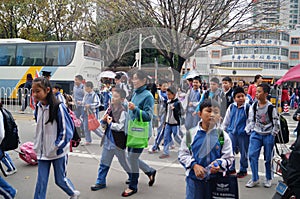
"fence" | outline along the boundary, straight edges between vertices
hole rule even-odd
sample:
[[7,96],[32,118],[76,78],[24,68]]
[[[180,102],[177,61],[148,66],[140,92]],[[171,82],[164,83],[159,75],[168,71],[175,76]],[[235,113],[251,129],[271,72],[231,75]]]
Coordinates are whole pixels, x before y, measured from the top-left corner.
[[[0,87],[0,99],[4,107],[13,112],[25,113],[32,114],[33,112],[29,105],[31,89],[30,90],[26,88],[20,88],[16,90],[14,89],[16,88],[6,87]],[[17,96],[15,98],[11,97],[13,96]],[[14,95],[14,92],[16,92],[16,95]]]

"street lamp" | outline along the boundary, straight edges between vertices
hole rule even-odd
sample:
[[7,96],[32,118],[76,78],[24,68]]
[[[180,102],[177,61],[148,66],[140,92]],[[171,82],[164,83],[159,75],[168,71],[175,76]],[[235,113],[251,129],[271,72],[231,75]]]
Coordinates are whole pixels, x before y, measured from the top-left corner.
[[142,55],[141,57],[142,44],[146,39],[151,38],[152,38],[152,43],[155,44],[156,42],[156,40],[155,35],[152,35],[144,38],[143,40],[142,35],[141,33],[139,36],[139,48],[138,59],[139,57],[138,64],[138,68],[141,69],[141,61]]

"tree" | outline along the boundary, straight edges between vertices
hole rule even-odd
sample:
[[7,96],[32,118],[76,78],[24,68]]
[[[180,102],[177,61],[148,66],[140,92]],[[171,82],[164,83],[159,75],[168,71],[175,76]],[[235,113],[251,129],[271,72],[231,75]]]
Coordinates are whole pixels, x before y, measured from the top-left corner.
[[[132,0],[128,1],[120,0],[112,3],[99,3],[100,9],[109,13],[111,18],[118,17],[127,20],[128,30],[132,27],[138,28],[151,26],[156,28],[148,29],[145,35],[155,35],[158,42],[155,46],[159,51],[168,61],[171,67],[180,71],[185,60],[194,54],[197,49],[207,46],[219,41],[225,41],[237,39],[237,37],[233,37],[233,32],[237,35],[243,34],[245,37],[247,34],[247,30],[264,28],[257,23],[255,24],[251,23],[253,18],[253,12],[262,1],[234,0],[155,0],[157,1],[149,0]],[[278,9],[278,7],[271,6],[264,11],[267,12]],[[179,60],[175,66],[174,60]],[[265,14],[263,13],[256,13],[256,17],[260,14]],[[147,18],[147,23],[144,22]]]

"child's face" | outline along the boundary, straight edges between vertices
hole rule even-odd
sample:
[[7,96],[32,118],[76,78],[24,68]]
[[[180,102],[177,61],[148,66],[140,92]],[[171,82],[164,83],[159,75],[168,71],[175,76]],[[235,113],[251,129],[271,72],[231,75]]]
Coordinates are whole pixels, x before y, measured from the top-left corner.
[[200,85],[201,85],[199,81],[197,80],[193,80],[193,89],[195,90],[199,89]]
[[245,94],[246,93],[248,93],[248,87],[244,87]]
[[269,93],[266,93],[264,92],[262,87],[257,87],[256,92],[256,98],[260,101],[261,100],[265,100],[268,94]]
[[112,98],[111,103],[114,104],[118,104],[122,103],[122,99],[119,93],[114,91],[112,93]]
[[234,99],[238,106],[239,106],[245,103],[245,94],[243,93],[238,93],[236,94]]
[[210,82],[210,88],[212,91],[216,91],[217,90],[219,85],[215,82]]
[[167,91],[167,96],[169,100],[173,100],[175,98],[175,94],[174,94],[171,92]]
[[60,91],[56,88],[52,88],[52,92],[55,94]]
[[199,112],[199,117],[201,117],[202,121],[202,123],[207,125],[211,128],[213,128],[218,121],[219,121],[220,117],[220,108],[218,107],[213,106],[211,107],[207,107],[203,108],[203,110]]
[[40,82],[35,82],[32,84],[32,88],[33,96],[37,101],[42,101],[40,102],[44,105],[48,104],[46,98],[48,94],[50,91],[50,87],[48,87],[45,89],[40,86]]
[[168,88],[168,84],[167,83],[163,83],[161,86],[161,91],[166,91]]
[[91,89],[93,88],[85,86],[85,91],[89,93],[93,90]]
[[224,91],[228,91],[231,87],[231,83],[230,83],[227,81],[222,81],[222,86],[224,90]]

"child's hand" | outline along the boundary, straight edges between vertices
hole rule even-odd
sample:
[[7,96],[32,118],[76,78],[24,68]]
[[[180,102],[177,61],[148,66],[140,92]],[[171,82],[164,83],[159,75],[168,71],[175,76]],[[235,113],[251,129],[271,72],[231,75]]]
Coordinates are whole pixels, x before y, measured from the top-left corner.
[[88,108],[90,107],[90,104],[86,104],[85,107]]
[[109,125],[112,121],[112,117],[108,116],[107,118],[107,122]]
[[211,171],[209,171],[213,174],[218,173],[220,169],[220,168],[219,164],[215,161],[211,163],[212,167],[211,166]]
[[189,102],[189,106],[193,106],[193,102]]
[[108,114],[105,114],[102,119],[103,121],[107,122],[107,120]]
[[196,177],[203,178],[204,178],[205,174],[206,173],[205,168],[204,168],[200,165],[199,164],[195,164],[193,167],[193,169],[195,173]]
[[128,103],[128,107],[130,110],[134,110],[135,106],[134,103],[130,102]]

